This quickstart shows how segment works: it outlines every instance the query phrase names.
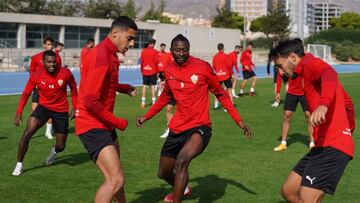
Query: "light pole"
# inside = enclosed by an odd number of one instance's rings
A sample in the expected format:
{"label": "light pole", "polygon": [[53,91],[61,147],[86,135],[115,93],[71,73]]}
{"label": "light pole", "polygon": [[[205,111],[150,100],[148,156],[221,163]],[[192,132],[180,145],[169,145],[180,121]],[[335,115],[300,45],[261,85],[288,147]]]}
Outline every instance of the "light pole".
{"label": "light pole", "polygon": [[247,23],[247,0],[245,0],[244,3],[244,22],[243,31],[244,35],[243,44],[243,50],[245,50],[246,46],[246,29],[247,25],[246,27]]}

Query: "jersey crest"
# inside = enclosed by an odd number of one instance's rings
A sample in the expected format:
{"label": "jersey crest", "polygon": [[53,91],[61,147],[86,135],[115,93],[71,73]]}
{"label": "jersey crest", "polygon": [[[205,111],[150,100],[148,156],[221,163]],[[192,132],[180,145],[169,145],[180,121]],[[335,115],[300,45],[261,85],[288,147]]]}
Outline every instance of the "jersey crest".
{"label": "jersey crest", "polygon": [[63,81],[64,80],[60,79],[56,82],[58,82],[59,86],[62,86],[63,82]]}
{"label": "jersey crest", "polygon": [[198,80],[198,76],[194,74],[190,77],[192,79],[190,80],[194,83],[192,84],[197,84]]}

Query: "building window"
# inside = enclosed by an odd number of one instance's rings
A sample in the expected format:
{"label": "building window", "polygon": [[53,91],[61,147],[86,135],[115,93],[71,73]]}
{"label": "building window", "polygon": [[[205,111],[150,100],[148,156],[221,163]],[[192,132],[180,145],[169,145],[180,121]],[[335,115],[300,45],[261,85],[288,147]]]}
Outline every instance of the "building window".
{"label": "building window", "polygon": [[1,21],[0,26],[0,48],[13,48],[17,47],[17,37],[18,25],[14,23],[2,23]]}
{"label": "building window", "polygon": [[96,29],[93,27],[88,27],[70,26],[66,26],[65,29],[65,46],[68,48],[80,48],[85,46],[88,39],[90,38],[94,38],[95,33]]}
{"label": "building window", "polygon": [[140,49],[145,48],[145,47],[149,40],[153,37],[154,31],[155,30],[138,30],[135,40],[135,44],[134,48]]}
{"label": "building window", "polygon": [[100,41],[104,40],[106,38],[110,31],[110,28],[100,28]]}
{"label": "building window", "polygon": [[51,36],[54,40],[58,40],[59,38],[60,26],[54,25],[49,25],[31,24],[27,24],[26,27],[26,47],[29,48],[42,48],[43,44],[43,39],[47,36]]}

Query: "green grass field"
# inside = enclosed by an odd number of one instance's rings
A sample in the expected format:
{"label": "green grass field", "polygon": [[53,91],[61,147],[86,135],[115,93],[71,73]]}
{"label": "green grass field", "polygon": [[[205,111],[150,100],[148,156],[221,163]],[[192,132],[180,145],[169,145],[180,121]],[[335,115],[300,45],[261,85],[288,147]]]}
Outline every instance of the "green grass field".
{"label": "green grass field", "polygon": [[[193,188],[193,196],[183,202],[199,202],[203,203],[214,202],[236,203],[243,202],[284,202],[278,192],[282,183],[298,160],[308,151],[308,138],[305,121],[300,106],[294,116],[289,134],[288,149],[284,152],[274,152],[273,148],[279,144],[280,140],[282,117],[282,105],[278,108],[270,107],[273,96],[273,85],[271,79],[261,79],[258,84],[256,97],[246,96],[235,100],[238,109],[244,119],[253,130],[253,140],[246,140],[241,131],[223,110],[211,110],[213,126],[213,136],[209,145],[203,154],[195,159],[190,165],[190,184]],[[19,177],[13,177],[11,173],[16,163],[17,145],[25,126],[15,127],[12,123],[18,102],[19,96],[0,96],[0,202],[31,202],[35,203],[46,202],[92,202],[95,193],[103,178],[100,172],[90,160],[79,139],[74,136],[73,121],[71,124],[70,133],[65,151],[59,154],[53,166],[46,167],[42,165],[54,141],[44,137],[44,127],[38,131],[30,142],[30,146],[24,161],[24,173]],[[147,203],[160,202],[165,195],[172,189],[157,177],[157,170],[160,151],[164,140],[159,138],[165,128],[165,115],[164,111],[147,123],[141,130],[135,126],[135,118],[145,113],[146,109],[140,109],[140,95],[133,99],[123,95],[118,95],[115,114],[129,119],[129,125],[126,132],[118,132],[121,147],[122,163],[125,169],[126,177],[126,184],[125,188],[128,202],[137,203]],[[348,166],[339,184],[335,196],[326,196],[323,202],[343,202],[352,203],[360,201],[360,172],[359,151],[357,150],[354,159]],[[340,79],[352,98],[355,105],[356,115],[360,115],[360,74],[340,74]],[[354,135],[356,145],[359,146],[359,126]],[[23,115],[25,121],[29,114],[30,107],[29,102]],[[356,122],[360,123],[358,116]]]}

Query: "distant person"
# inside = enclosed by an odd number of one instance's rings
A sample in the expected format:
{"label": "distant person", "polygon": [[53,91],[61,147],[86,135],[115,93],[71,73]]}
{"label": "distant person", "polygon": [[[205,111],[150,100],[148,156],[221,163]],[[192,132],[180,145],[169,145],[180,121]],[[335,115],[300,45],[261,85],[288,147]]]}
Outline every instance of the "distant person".
{"label": "distant person", "polygon": [[[118,202],[126,202],[124,190],[125,178],[123,168],[120,159],[119,141],[115,129],[123,131],[126,129],[128,123],[127,119],[114,116],[114,109],[116,96],[116,92],[136,96],[136,90],[133,86],[126,84],[122,84],[118,82],[120,61],[118,60],[117,51],[123,54],[134,45],[135,36],[138,29],[136,23],[130,18],[125,16],[121,16],[112,21],[109,35],[90,52],[83,63],[81,73],[81,81],[75,123],[75,133],[80,139],[89,154],[91,159],[100,170],[104,177],[104,181],[98,189],[94,199],[94,203],[108,203],[113,201]],[[93,176],[88,179],[92,180]]]}
{"label": "distant person", "polygon": [[192,192],[192,188],[187,186],[189,179],[189,173],[188,168],[192,160],[203,152],[209,143],[211,136],[211,122],[209,116],[209,91],[216,95],[216,96],[239,127],[243,129],[243,132],[247,138],[251,138],[251,132],[248,126],[242,120],[239,114],[233,105],[229,97],[220,84],[209,63],[189,55],[190,48],[190,44],[187,38],[180,34],[171,41],[171,50],[174,60],[165,70],[165,86],[163,91],[158,100],[143,117],[137,118],[137,125],[140,127],[158,113],[174,98],[176,101],[177,109],[169,124],[170,132],[162,148],[158,172],[158,176],[173,187],[173,193],[168,194],[164,199],[165,202],[169,202],[180,203],[183,196],[190,196]]}
{"label": "distant person", "polygon": [[159,59],[158,53],[154,48],[156,41],[157,40],[151,39],[148,44],[147,47],[142,50],[140,60],[140,66],[143,79],[142,95],[141,100],[141,108],[144,108],[146,103],[146,87],[148,86],[151,88],[152,104],[154,104],[156,100],[155,91],[155,86],[157,83],[157,78]]}
{"label": "distant person", "polygon": [[71,72],[65,68],[57,66],[56,61],[57,55],[52,51],[45,51],[43,54],[43,60],[42,60],[44,71],[39,71],[31,74],[29,79],[20,99],[13,124],[20,127],[22,120],[22,113],[28,99],[33,89],[37,86],[39,94],[39,103],[28,119],[24,132],[20,140],[18,148],[17,163],[12,175],[18,176],[22,173],[23,167],[23,160],[28,149],[30,140],[37,130],[43,126],[47,122],[50,117],[53,121],[54,131],[56,138],[56,144],[51,148],[50,153],[45,162],[46,167],[54,162],[56,154],[64,150],[68,132],[68,124],[69,120],[67,94],[67,86],[69,86],[71,91],[72,104],[73,110],[71,111],[70,118],[74,118],[75,110],[77,106],[77,95],[76,82]]}
{"label": "distant person", "polygon": [[[220,43],[217,45],[218,53],[213,56],[212,65],[216,73],[217,78],[220,83],[220,84],[224,84],[227,92],[228,92],[231,102],[233,103],[232,93],[232,89],[231,74],[229,71],[231,68],[231,63],[230,59],[228,55],[224,53],[224,44]],[[214,108],[217,109],[219,105],[218,101],[215,97],[215,103]]]}
{"label": "distant person", "polygon": [[79,64],[80,70],[82,66],[82,65],[86,58],[86,57],[94,46],[95,46],[95,42],[94,39],[90,38],[89,38],[86,43],[85,47],[83,47],[81,51]]}
{"label": "distant person", "polygon": [[253,43],[251,42],[247,44],[246,50],[242,52],[240,59],[240,63],[242,64],[243,80],[241,84],[239,96],[243,96],[244,94],[244,89],[246,85],[248,80],[252,78],[253,79],[250,90],[249,95],[251,96],[255,96],[255,90],[257,78],[255,73],[253,69],[255,66],[252,60],[252,55]]}
{"label": "distant person", "polygon": [[353,159],[354,155],[354,146],[353,133],[355,126],[353,105],[351,99],[344,89],[338,78],[337,72],[329,65],[322,60],[309,53],[305,54],[303,45],[300,39],[281,41],[272,52],[271,56],[274,60],[276,66],[283,70],[288,77],[293,78],[297,75],[302,77],[302,84],[306,99],[309,105],[310,117],[310,122],[314,129],[313,135],[315,143],[315,147],[300,160],[293,169],[284,183],[281,189],[281,195],[289,202],[321,202],[325,193],[333,195],[349,161]]}
{"label": "distant person", "polygon": [[[45,50],[31,57],[30,68],[29,67],[30,71],[29,70],[30,75],[35,73],[38,72],[45,71],[44,66],[42,61],[43,59],[43,53],[46,51],[53,50],[54,48],[54,44],[55,42],[53,38],[49,36],[46,36],[43,40],[43,49]],[[38,105],[39,103],[39,96],[38,91],[36,86],[35,85],[32,95],[32,111],[34,111]],[[51,118],[47,123],[46,128],[45,135],[48,139],[52,139],[54,138],[52,132],[52,125]],[[60,56],[56,53],[56,63],[59,68],[62,67],[62,61]]]}
{"label": "distant person", "polygon": [[63,52],[64,46],[64,44],[58,41],[55,41],[55,53],[59,54],[62,50]]}
{"label": "distant person", "polygon": [[[240,53],[241,49],[242,48],[238,45],[236,45],[234,51],[233,51],[228,54],[230,58],[232,66],[231,67],[229,71],[230,71],[232,84],[232,96],[235,98],[239,98],[237,94],[236,93],[236,87],[237,81],[240,76],[240,74],[238,66],[238,54]],[[236,72],[235,74],[233,70],[233,69],[235,68]]]}

